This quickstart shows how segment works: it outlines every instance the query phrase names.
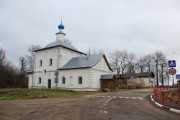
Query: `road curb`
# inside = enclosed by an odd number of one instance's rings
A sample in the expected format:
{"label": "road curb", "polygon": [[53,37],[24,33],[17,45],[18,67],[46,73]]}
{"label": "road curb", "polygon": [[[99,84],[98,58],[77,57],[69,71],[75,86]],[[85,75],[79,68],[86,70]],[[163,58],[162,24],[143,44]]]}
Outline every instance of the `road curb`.
{"label": "road curb", "polygon": [[151,101],[155,103],[156,106],[157,104],[157,106],[170,111],[176,113],[180,114],[180,110],[174,109],[175,108],[170,108],[159,103],[154,100],[152,96],[154,94],[150,95]]}

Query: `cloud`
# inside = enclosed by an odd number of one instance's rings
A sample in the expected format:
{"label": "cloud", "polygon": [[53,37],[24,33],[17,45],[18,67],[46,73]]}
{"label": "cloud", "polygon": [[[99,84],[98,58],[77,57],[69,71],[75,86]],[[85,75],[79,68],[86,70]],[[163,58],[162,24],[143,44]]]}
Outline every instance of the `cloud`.
{"label": "cloud", "polygon": [[57,26],[60,22],[60,16],[63,15],[63,23],[65,27],[64,31],[69,39],[78,49],[84,52],[90,47],[92,48],[103,49],[108,54],[117,49],[123,50],[125,49],[131,51],[140,56],[154,52],[156,50],[160,50],[166,53],[168,57],[173,57],[171,58],[180,60],[180,57],[171,54],[174,52],[178,52],[180,49],[178,44],[180,37],[179,33],[180,29],[180,1],[178,0],[135,0],[93,0],[89,1],[85,0],[52,0],[33,0],[29,1],[25,0],[1,0],[0,7],[0,47],[5,49],[7,54],[7,58],[17,65],[18,63],[18,58],[27,54],[27,48],[32,45],[39,45],[43,47],[49,43],[55,41],[55,33],[58,32]]}

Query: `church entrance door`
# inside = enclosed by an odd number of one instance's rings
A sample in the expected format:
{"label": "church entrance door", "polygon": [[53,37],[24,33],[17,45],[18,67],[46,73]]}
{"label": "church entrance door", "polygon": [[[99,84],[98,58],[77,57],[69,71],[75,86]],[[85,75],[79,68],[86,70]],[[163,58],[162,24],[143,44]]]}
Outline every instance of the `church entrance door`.
{"label": "church entrance door", "polygon": [[51,89],[51,80],[49,78],[48,83],[48,89]]}

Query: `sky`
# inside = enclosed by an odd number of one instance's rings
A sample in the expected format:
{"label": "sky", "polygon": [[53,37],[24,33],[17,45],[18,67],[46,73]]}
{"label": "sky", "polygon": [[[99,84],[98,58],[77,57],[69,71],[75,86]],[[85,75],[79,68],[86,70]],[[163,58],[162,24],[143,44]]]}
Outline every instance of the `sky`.
{"label": "sky", "polygon": [[102,49],[108,57],[114,50],[125,50],[136,53],[137,58],[154,52],[158,50],[163,52],[167,57],[167,59],[176,60],[177,65],[177,69],[180,73],[180,44],[179,46],[180,38],[180,0],[0,0],[0,48],[3,48],[6,52],[6,56],[13,64],[18,65],[19,57],[24,56],[28,54],[27,50],[30,45],[39,45],[43,47],[50,43],[55,41],[56,39],[55,33],[59,32],[57,27],[61,21],[61,15],[63,16],[62,20],[65,27],[64,31],[67,35],[67,37],[79,51],[86,52],[89,48]]}

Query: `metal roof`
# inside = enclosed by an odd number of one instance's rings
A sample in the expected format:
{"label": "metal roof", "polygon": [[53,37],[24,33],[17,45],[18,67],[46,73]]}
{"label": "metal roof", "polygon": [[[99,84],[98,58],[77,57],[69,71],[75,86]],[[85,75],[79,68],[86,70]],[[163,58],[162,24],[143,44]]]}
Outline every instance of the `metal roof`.
{"label": "metal roof", "polygon": [[101,75],[101,80],[111,80],[115,78],[115,75],[113,74],[103,74],[105,75]]}
{"label": "metal roof", "polygon": [[92,67],[97,64],[99,60],[103,57],[103,54],[99,54],[95,55],[85,56],[79,57],[75,57],[71,59],[61,68],[58,69],[71,69],[84,68],[88,68]]}
{"label": "metal roof", "polygon": [[144,72],[142,73],[132,73],[120,74],[116,75],[116,78],[124,78],[137,77],[150,77],[154,78],[155,76],[153,72]]}
{"label": "metal roof", "polygon": [[40,51],[52,48],[60,46],[73,51],[86,55],[85,53],[79,51],[73,46],[69,43],[61,41],[55,41],[57,42],[53,42],[49,44],[43,48],[35,50],[35,52],[38,51]]}
{"label": "metal roof", "polygon": [[56,33],[56,35],[59,34],[67,35],[62,31],[60,31]]}
{"label": "metal roof", "polygon": [[57,42],[53,42],[44,47],[45,48],[50,48],[56,46],[61,46],[74,50],[78,50],[76,48],[69,43],[61,41],[55,41]]}

